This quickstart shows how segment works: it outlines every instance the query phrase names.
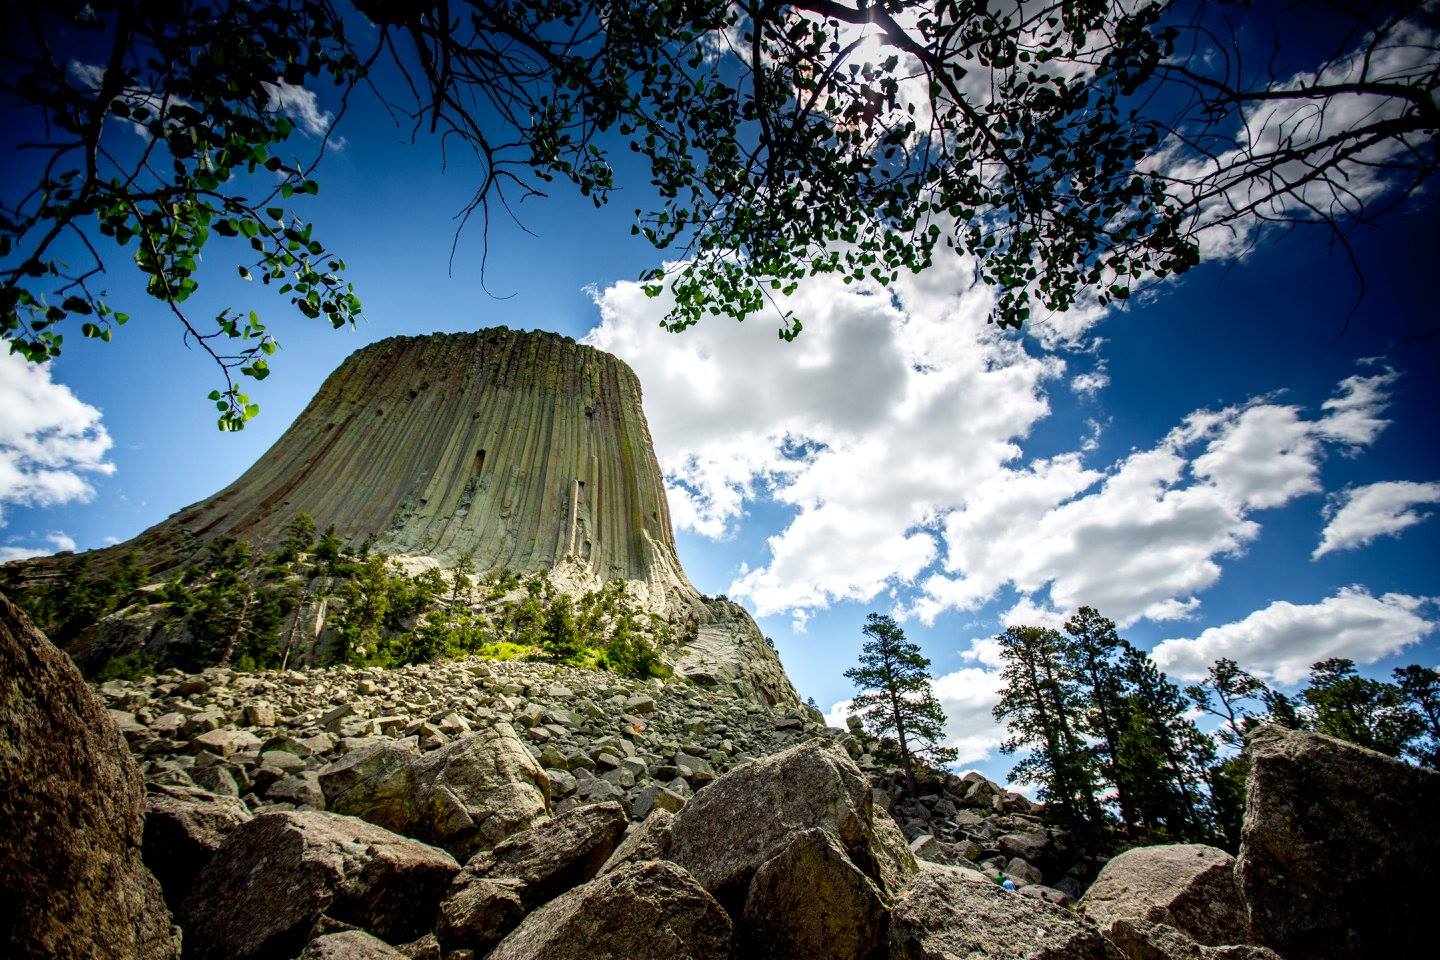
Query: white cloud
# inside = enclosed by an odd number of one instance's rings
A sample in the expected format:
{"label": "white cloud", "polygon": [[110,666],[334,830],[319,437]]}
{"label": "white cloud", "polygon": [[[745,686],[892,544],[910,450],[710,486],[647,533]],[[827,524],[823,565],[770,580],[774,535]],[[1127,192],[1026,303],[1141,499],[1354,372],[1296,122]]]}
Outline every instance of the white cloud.
{"label": "white cloud", "polygon": [[47,555],[58,552],[75,550],[77,545],[74,539],[61,531],[52,531],[43,538],[49,543],[49,547],[29,547],[9,545],[0,547],[0,563],[7,563],[12,561]]}
{"label": "white cloud", "polygon": [[10,352],[0,354],[0,524],[5,505],[50,506],[89,499],[95,494],[87,475],[110,475],[115,466],[104,459],[113,442],[101,422],[101,411],[78,399],[68,387],[51,381],[51,364],[35,365]]}
{"label": "white cloud", "polygon": [[1384,388],[1395,376],[1387,371],[1374,377],[1348,377],[1316,418],[1307,418],[1301,407],[1262,400],[1217,411],[1195,411],[1151,449],[1134,452],[1106,471],[1087,468],[1077,452],[1016,468],[1003,467],[969,492],[963,506],[944,516],[941,538],[946,548],[940,570],[922,580],[923,593],[909,609],[928,623],[946,609],[975,610],[1009,586],[1022,598],[1005,620],[1045,623],[1082,604],[1094,605],[1123,625],[1145,618],[1158,621],[1188,618],[1198,610],[1199,594],[1220,579],[1220,559],[1241,553],[1261,530],[1252,514],[1319,490],[1318,472],[1328,443],[1348,451],[1372,440],[1383,426]]}
{"label": "white cloud", "polygon": [[1331,552],[1364,547],[1381,536],[1393,535],[1428,518],[1429,513],[1414,508],[1427,504],[1440,503],[1440,482],[1421,483],[1404,481],[1374,483],[1345,491],[1331,500],[1324,511],[1328,521],[1322,533],[1321,541],[1312,554],[1312,560]]}
{"label": "white cloud", "polygon": [[988,760],[1006,737],[1005,726],[995,719],[991,711],[998,702],[1002,683],[999,670],[976,667],[964,667],[936,678],[933,683],[934,690],[946,713],[945,743],[958,751],[956,764],[972,764]]}
{"label": "white cloud", "polygon": [[1236,660],[1242,668],[1283,684],[1295,684],[1307,675],[1312,664],[1331,657],[1344,657],[1366,665],[1407,648],[1431,633],[1440,623],[1425,614],[1435,600],[1395,593],[1374,597],[1361,587],[1351,586],[1315,604],[1304,605],[1278,600],[1238,621],[1204,630],[1194,639],[1168,639],[1150,651],[1159,667],[1184,680],[1201,679],[1214,661],[1223,657]]}
{"label": "white cloud", "polygon": [[939,554],[933,523],[1020,452],[1018,442],[1050,409],[1041,384],[1064,373],[1063,360],[1030,354],[1022,341],[985,323],[993,298],[988,288],[972,289],[971,276],[959,260],[900,282],[893,296],[875,287],[852,288],[828,277],[810,281],[783,304],[807,320],[807,332],[792,345],[776,344],[772,325],[759,318],[744,324],[717,318],[676,337],[657,327],[670,302],[646,298],[636,283],[620,282],[595,295],[603,320],[586,340],[629,361],[645,385],[647,416],[669,484],[675,524],[712,537],[723,535],[752,499],[767,498],[793,512],[787,524],[769,540],[770,562],[745,572],[726,591],[749,601],[762,614],[818,608],[843,599],[869,600],[887,586],[917,577]]}
{"label": "white cloud", "polygon": [[1156,444],[1103,469],[1085,462],[1097,445],[1098,420],[1073,451],[1025,463],[1021,443],[1050,410],[1046,384],[1064,376],[1065,361],[985,324],[992,297],[957,261],[899,283],[893,294],[823,278],[809,281],[782,304],[807,320],[806,333],[792,345],[777,345],[767,322],[714,319],[676,337],[658,327],[669,300],[647,298],[635,283],[621,282],[594,294],[603,319],[586,340],[629,361],[645,385],[647,414],[668,483],[676,526],[712,537],[724,537],[751,504],[766,501],[789,512],[768,540],[768,561],[745,568],[726,591],[764,615],[808,612],[842,601],[868,602],[885,591],[919,585],[919,593],[897,601],[897,615],[917,614],[928,623],[945,610],[976,610],[1010,587],[1020,598],[1015,614],[1047,619],[1087,602],[1124,625],[1141,618],[1175,621],[1197,613],[1200,593],[1220,579],[1222,559],[1239,554],[1260,532],[1253,514],[1319,491],[1319,469],[1327,450],[1356,451],[1379,434],[1393,372],[1384,368],[1345,379],[1317,413],[1264,397],[1225,409],[1195,411]]}
{"label": "white cloud", "polygon": [[1107,366],[1102,360],[1091,371],[1077,375],[1070,380],[1070,387],[1073,392],[1085,399],[1095,399],[1101,391],[1109,385],[1110,381]]}
{"label": "white cloud", "polygon": [[333,114],[320,109],[316,93],[300,85],[280,81],[261,83],[270,97],[265,109],[270,112],[280,112],[294,121],[307,133],[314,136],[325,136],[333,120]]}

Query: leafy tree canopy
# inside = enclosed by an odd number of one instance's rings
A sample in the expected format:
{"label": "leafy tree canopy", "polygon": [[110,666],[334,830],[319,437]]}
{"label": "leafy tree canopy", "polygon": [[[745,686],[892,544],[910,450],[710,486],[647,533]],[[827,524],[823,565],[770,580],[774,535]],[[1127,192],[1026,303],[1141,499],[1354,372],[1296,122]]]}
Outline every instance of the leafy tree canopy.
{"label": "leafy tree canopy", "polygon": [[[154,298],[218,365],[224,382],[211,394],[222,429],[238,429],[257,412],[242,378],[264,379],[277,341],[256,310],[226,310],[204,321],[185,309],[198,284],[201,250],[222,237],[240,275],[272,287],[305,316],[343,327],[361,315],[342,257],[323,242],[297,208],[320,184],[288,148],[294,124],[274,106],[296,87],[333,84],[343,110],[353,92],[378,95],[416,127],[473,150],[483,168],[464,219],[481,218],[563,180],[599,205],[617,188],[615,152],[635,152],[647,170],[653,198],[635,211],[633,230],[672,260],[644,276],[648,293],[674,295],[666,325],[679,331],[710,315],[753,316],[809,275],[884,283],[958,253],[998,292],[994,321],[1013,328],[1040,312],[1128,298],[1138,284],[1185,271],[1199,261],[1202,231],[1232,229],[1243,243],[1255,221],[1318,222],[1338,228],[1422,187],[1435,172],[1440,50],[1432,6],[1376,2],[1257,6],[1252,23],[1273,31],[1276,50],[1298,38],[1318,52],[1306,66],[1254,68],[1227,23],[1238,4],[1107,0],[802,0],[577,0],[356,1],[354,10],[331,0],[18,0],[0,14],[4,97],[36,136],[18,144],[35,172],[0,199],[0,337],[37,363],[60,353],[66,330],[106,341],[137,306],[112,304],[100,282],[109,259],[131,256]],[[118,145],[116,131],[132,125],[145,135],[143,148]],[[384,90],[372,83],[377,63],[402,79]],[[784,313],[779,336],[793,339],[805,318]],[[65,240],[82,245],[85,263],[59,254]],[[361,16],[379,29],[354,30]]]}

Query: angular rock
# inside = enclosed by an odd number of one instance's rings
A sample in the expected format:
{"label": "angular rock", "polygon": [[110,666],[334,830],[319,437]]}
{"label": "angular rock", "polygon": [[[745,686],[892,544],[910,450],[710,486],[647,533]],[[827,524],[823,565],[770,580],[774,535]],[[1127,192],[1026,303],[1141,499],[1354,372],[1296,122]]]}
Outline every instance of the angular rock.
{"label": "angular rock", "polygon": [[759,960],[869,960],[880,955],[886,923],[886,903],[878,887],[852,863],[833,835],[819,828],[796,833],[755,872],[748,889],[740,929],[739,954]]}
{"label": "angular rock", "polygon": [[1256,939],[1284,956],[1314,958],[1423,956],[1433,950],[1435,892],[1440,886],[1440,798],[1440,772],[1407,764],[1340,740],[1266,724],[1257,728],[1246,741],[1252,765],[1247,784],[1247,802],[1236,872]]}
{"label": "angular rock", "polygon": [[317,920],[324,914],[396,943],[420,936],[433,925],[438,904],[459,865],[445,852],[350,817],[313,811],[266,812],[235,829],[197,878],[182,910],[187,959],[291,958],[301,949]]}
{"label": "angular rock", "polygon": [[889,938],[891,960],[964,960],[979,956],[990,960],[1121,960],[1118,951],[1091,925],[1063,908],[1009,892],[981,878],[971,879],[956,870],[922,864],[921,872],[892,909]]}
{"label": "angular rock", "polygon": [[141,777],[123,738],[70,659],[46,639],[15,606],[0,597],[0,785],[0,957],[105,957],[120,960],[168,960],[179,956],[180,943],[159,884],[141,860],[143,799]]}
{"label": "angular rock", "polygon": [[384,941],[360,930],[350,930],[325,935],[310,941],[300,954],[298,960],[405,960],[407,955]]}
{"label": "angular rock", "polygon": [[1234,945],[1214,946],[1202,944],[1174,927],[1134,917],[1120,917],[1113,922],[1108,935],[1111,941],[1128,960],[1283,960],[1278,955],[1266,947],[1251,945]]}
{"label": "angular rock", "polygon": [[621,841],[603,867],[601,873],[609,872],[631,862],[649,860],[668,859],[674,815],[664,809],[656,809],[644,821],[632,824],[628,827]]}
{"label": "angular rock", "polygon": [[142,848],[144,860],[161,884],[165,898],[171,909],[178,911],[196,877],[207,864],[232,830],[252,818],[250,811],[238,798],[213,794],[198,789],[155,787],[147,796]]}
{"label": "angular rock", "polygon": [[817,827],[833,834],[849,857],[889,898],[897,894],[901,879],[917,868],[900,832],[876,825],[889,817],[874,811],[870,786],[844,750],[824,740],[811,740],[785,751],[741,765],[699,793],[674,817],[669,858],[689,870],[705,888],[737,912],[743,902],[745,885],[758,867],[777,853],[794,831]]}
{"label": "angular rock", "polygon": [[462,858],[493,846],[549,815],[549,780],[509,724],[498,723],[488,729],[467,735],[418,757],[397,746],[381,744],[350,755],[320,771],[320,781],[332,810],[357,816],[395,831],[445,847]]}
{"label": "angular rock", "polygon": [[524,914],[597,875],[624,834],[628,821],[622,806],[613,802],[580,807],[513,836],[491,850],[476,855],[455,878],[441,907],[435,935],[446,950],[468,948],[479,952],[489,948],[518,924]]}
{"label": "angular rock", "polygon": [[1218,848],[1197,844],[1177,844],[1134,848],[1110,860],[1079,902],[1079,909],[1099,926],[1108,936],[1116,920],[1137,919],[1176,927],[1203,945],[1244,944],[1249,938],[1245,907],[1233,872],[1234,858]]}
{"label": "angular rock", "polygon": [[695,879],[677,865],[663,861],[634,862],[597,878],[553,900],[530,915],[488,955],[487,960],[594,960],[601,957],[655,960],[729,960],[732,923],[726,913]]}

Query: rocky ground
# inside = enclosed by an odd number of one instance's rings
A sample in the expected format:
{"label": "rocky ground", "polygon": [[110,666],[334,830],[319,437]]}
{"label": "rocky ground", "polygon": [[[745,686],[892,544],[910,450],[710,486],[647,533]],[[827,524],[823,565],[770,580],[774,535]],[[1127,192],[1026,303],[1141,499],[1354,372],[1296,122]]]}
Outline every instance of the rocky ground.
{"label": "rocky ground", "polygon": [[[194,960],[593,960],[1296,960],[1429,955],[1428,906],[1440,881],[1440,775],[1325,737],[1264,726],[1251,735],[1247,810],[1239,858],[1200,844],[1135,848],[1110,861],[1072,907],[1063,888],[1084,871],[1064,866],[1064,841],[1025,800],[979,778],[946,778],[908,799],[853,734],[822,727],[812,713],[769,709],[685,685],[653,686],[532,664],[459,663],[379,673],[340,670],[246,676],[222,671],[105,685],[103,703],[66,658],[1,597],[0,604],[0,860],[0,956]],[[985,874],[1001,865],[1018,880],[1012,892]]]}
{"label": "rocky ground", "polygon": [[[528,662],[469,660],[388,670],[336,668],[252,674],[217,669],[103,683],[97,690],[133,751],[152,794],[166,795],[193,788],[241,800],[248,811],[310,809],[355,814],[409,834],[446,841],[472,828],[437,825],[424,799],[463,775],[450,758],[467,755],[480,739],[491,752],[502,751],[557,814],[591,802],[616,801],[631,820],[642,820],[657,808],[675,812],[697,791],[738,765],[820,736],[844,750],[867,776],[875,805],[890,813],[919,854],[937,862],[980,865],[989,875],[1006,874],[1019,888],[1054,886],[1030,892],[1064,904],[1078,896],[1097,865],[1074,862],[1062,832],[1046,825],[1038,807],[976,774],[924,780],[918,797],[907,797],[897,773],[871,754],[856,733],[826,727],[812,708],[769,708],[724,690],[690,684],[633,681],[603,673]],[[472,841],[460,839],[457,852],[469,853]],[[523,810],[511,819],[528,824]]]}

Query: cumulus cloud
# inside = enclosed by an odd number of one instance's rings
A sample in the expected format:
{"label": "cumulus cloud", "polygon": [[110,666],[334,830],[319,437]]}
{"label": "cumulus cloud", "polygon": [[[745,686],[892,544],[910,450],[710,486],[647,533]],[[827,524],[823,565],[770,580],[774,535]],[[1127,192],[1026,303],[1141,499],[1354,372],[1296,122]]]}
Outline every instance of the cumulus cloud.
{"label": "cumulus cloud", "polygon": [[1010,587],[1021,598],[1017,610],[1048,620],[1082,603],[1094,604],[1122,624],[1193,616],[1201,593],[1219,579],[1222,559],[1241,553],[1260,531],[1254,514],[1320,490],[1319,469],[1328,450],[1358,451],[1382,431],[1392,371],[1379,366],[1343,380],[1318,412],[1263,396],[1229,408],[1193,412],[1156,444],[1108,466],[1087,464],[1099,425],[1070,452],[1025,462],[1022,441],[1051,412],[1047,386],[1065,376],[1066,360],[986,324],[992,293],[974,285],[958,259],[884,290],[819,278],[780,303],[807,319],[807,331],[796,343],[778,347],[766,322],[709,321],[676,338],[658,326],[670,302],[647,297],[636,283],[620,282],[594,294],[602,319],[586,340],[629,361],[646,387],[646,408],[679,528],[718,538],[730,532],[752,502],[769,502],[789,512],[767,543],[768,561],[744,568],[726,591],[763,614],[799,615],[842,601],[868,602],[885,591],[906,590],[895,612],[931,621],[945,610],[976,610]]}
{"label": "cumulus cloud", "polygon": [[1208,628],[1192,639],[1167,639],[1150,652],[1161,669],[1184,680],[1201,679],[1213,662],[1222,657],[1236,660],[1242,668],[1282,684],[1295,684],[1305,677],[1313,663],[1332,657],[1345,657],[1362,664],[1372,663],[1417,643],[1440,626],[1431,614],[1436,600],[1391,592],[1375,598],[1361,586],[1350,586],[1315,604],[1302,604],[1278,600],[1236,622]]}
{"label": "cumulus cloud", "polygon": [[1300,407],[1264,399],[1222,410],[1194,412],[1151,449],[1134,452],[1107,470],[1088,468],[1078,452],[1000,469],[967,494],[964,505],[943,517],[941,538],[946,547],[940,570],[922,580],[923,593],[909,608],[928,623],[947,609],[975,610],[1010,585],[1022,596],[1007,620],[1022,615],[1046,623],[1083,603],[1096,606],[1124,626],[1144,617],[1156,621],[1186,618],[1198,610],[1200,593],[1221,577],[1220,560],[1241,553],[1261,530],[1253,514],[1320,490],[1318,473],[1327,445],[1349,451],[1371,441],[1384,426],[1385,388],[1395,375],[1386,371],[1372,376],[1347,378],[1313,418]]}
{"label": "cumulus cloud", "polygon": [[0,546],[0,563],[7,563],[12,561],[47,555],[58,552],[75,550],[77,545],[74,539],[61,531],[53,531],[45,535],[44,539],[49,546],[20,546],[12,545]]}
{"label": "cumulus cloud", "polygon": [[114,473],[114,466],[104,459],[113,443],[96,408],[81,401],[68,387],[51,380],[52,365],[33,365],[16,355],[4,352],[0,357],[0,524],[5,505],[46,506],[88,501],[95,494],[88,477]]}
{"label": "cumulus cloud", "polygon": [[621,282],[595,294],[603,319],[587,340],[628,360],[645,384],[647,416],[668,479],[676,524],[710,536],[723,536],[753,499],[767,498],[792,512],[789,521],[769,540],[770,562],[744,572],[726,592],[749,600],[761,614],[821,607],[839,600],[871,598],[888,585],[916,578],[939,554],[935,523],[973,488],[1021,453],[1018,443],[1050,409],[1041,384],[1064,373],[1063,360],[1029,353],[1024,342],[985,323],[993,297],[988,289],[975,289],[959,262],[902,281],[893,291],[851,287],[826,277],[808,282],[781,304],[807,319],[807,331],[794,345],[776,345],[772,326],[759,319],[743,324],[717,319],[675,338],[657,326],[670,303],[663,297],[650,300],[635,283]]}
{"label": "cumulus cloud", "polygon": [[1332,552],[1354,549],[1365,546],[1381,536],[1394,535],[1428,518],[1429,512],[1415,508],[1440,502],[1440,482],[1421,483],[1406,481],[1374,483],[1344,491],[1330,500],[1325,509],[1327,522],[1318,545],[1311,555],[1313,560]]}

